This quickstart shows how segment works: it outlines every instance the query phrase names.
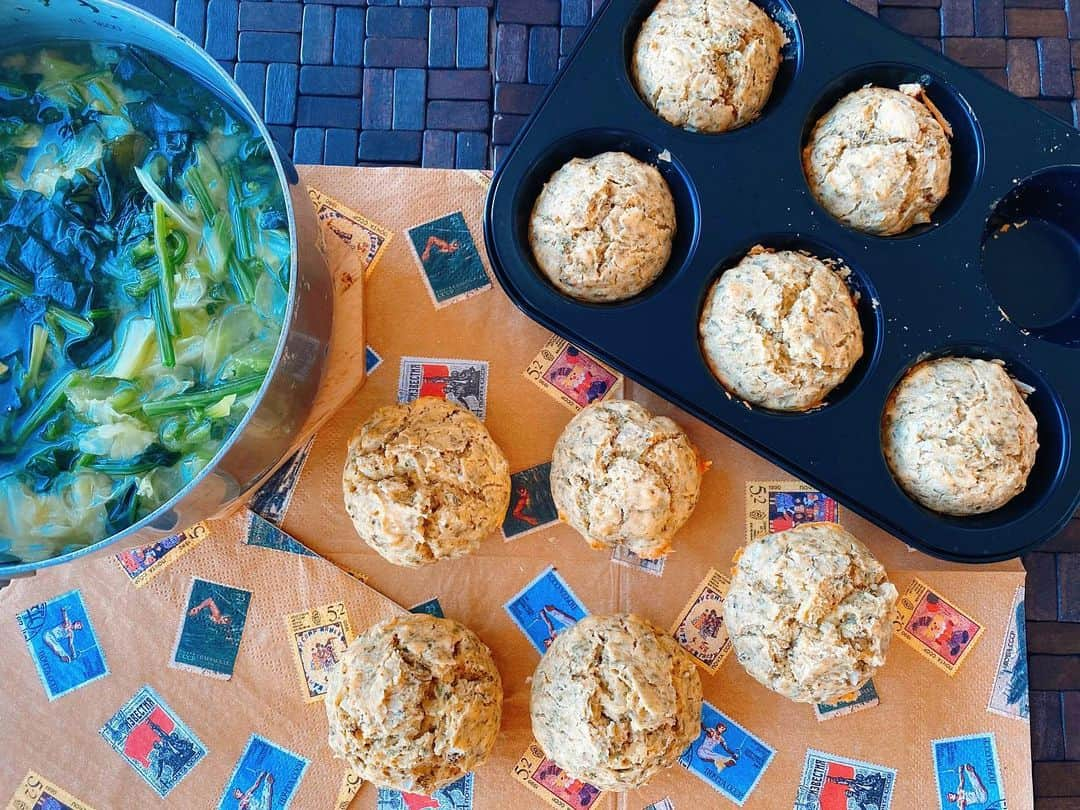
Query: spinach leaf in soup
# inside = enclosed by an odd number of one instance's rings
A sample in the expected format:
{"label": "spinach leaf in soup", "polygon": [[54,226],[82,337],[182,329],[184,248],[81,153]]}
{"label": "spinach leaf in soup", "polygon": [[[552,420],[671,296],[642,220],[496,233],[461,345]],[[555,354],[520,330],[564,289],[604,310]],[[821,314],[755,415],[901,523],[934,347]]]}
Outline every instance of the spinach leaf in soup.
{"label": "spinach leaf in soup", "polygon": [[208,464],[249,410],[273,361],[287,304],[291,244],[283,192],[265,141],[235,110],[183,71],[140,48],[67,42],[60,46],[0,54],[0,561],[38,561],[93,543],[132,525],[167,501]]}

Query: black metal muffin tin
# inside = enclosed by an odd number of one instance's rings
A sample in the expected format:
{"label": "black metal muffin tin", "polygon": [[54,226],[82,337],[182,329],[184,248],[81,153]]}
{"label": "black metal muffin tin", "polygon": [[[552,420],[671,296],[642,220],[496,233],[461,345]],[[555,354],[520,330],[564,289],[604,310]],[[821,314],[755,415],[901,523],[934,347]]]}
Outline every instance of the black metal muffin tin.
{"label": "black metal muffin tin", "polygon": [[[495,174],[487,202],[485,233],[491,264],[508,295],[528,315],[907,542],[935,556],[965,562],[988,562],[1017,556],[1059,531],[1080,504],[1080,462],[1071,454],[1071,418],[1080,415],[1080,133],[839,0],[756,0],[786,29],[790,42],[769,103],[758,120],[737,131],[712,135],[685,131],[663,122],[637,95],[629,71],[631,50],[641,24],[656,0],[609,0],[590,25],[577,48]],[[749,407],[730,396],[710,372],[699,347],[698,321],[706,293],[718,276],[758,243],[777,248],[794,247],[841,259],[853,272],[865,337],[865,355],[823,408],[796,415]],[[1025,491],[994,513],[952,518],[923,508],[905,494],[891,476],[881,450],[880,425],[885,399],[906,370],[921,359],[951,354],[1002,359],[1012,375],[1036,389],[1028,402],[1038,421],[1040,449]],[[890,239],[857,232],[835,221],[810,195],[801,165],[801,150],[815,121],[845,93],[869,83],[893,87],[919,81],[954,129],[951,189],[931,223]],[[614,304],[587,304],[562,295],[539,273],[527,243],[528,217],[543,183],[567,160],[619,149],[658,166],[675,197],[678,230],[668,267],[654,285],[634,299]]]}

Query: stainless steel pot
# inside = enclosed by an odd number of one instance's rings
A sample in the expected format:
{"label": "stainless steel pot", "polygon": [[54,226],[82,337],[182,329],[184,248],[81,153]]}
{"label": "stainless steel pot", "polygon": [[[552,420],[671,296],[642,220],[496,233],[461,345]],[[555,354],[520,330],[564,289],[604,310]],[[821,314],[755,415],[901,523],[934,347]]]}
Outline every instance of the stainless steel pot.
{"label": "stainless steel pot", "polygon": [[[163,506],[130,528],[88,547],[44,561],[14,565],[0,565],[0,580],[92,554],[119,541],[132,545],[166,535],[226,511],[272,471],[286,453],[310,409],[321,380],[332,324],[332,283],[325,262],[316,247],[317,225],[305,188],[301,186],[294,165],[275,148],[271,152],[286,196],[293,255],[290,273],[290,296],[282,336],[270,371],[251,411],[203,472]],[[174,29],[135,8],[114,0],[1,0],[0,25],[5,40],[0,47],[6,49],[45,44],[59,40],[88,40],[137,46],[157,54],[188,71],[241,111],[269,144],[274,145],[257,112],[228,74],[200,47]]]}

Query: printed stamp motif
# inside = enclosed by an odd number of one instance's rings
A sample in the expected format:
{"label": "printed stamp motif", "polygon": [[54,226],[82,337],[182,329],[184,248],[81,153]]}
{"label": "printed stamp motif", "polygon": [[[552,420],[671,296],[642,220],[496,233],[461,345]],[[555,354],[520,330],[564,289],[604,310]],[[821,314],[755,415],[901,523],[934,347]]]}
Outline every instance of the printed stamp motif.
{"label": "printed stamp motif", "polygon": [[839,509],[835,500],[805,484],[797,481],[747,481],[745,499],[747,527],[747,540],[751,541],[768,534],[784,531],[799,525],[812,522],[839,522]]}
{"label": "printed stamp motif", "polygon": [[207,527],[201,523],[193,526],[180,533],[146,544],[126,549],[113,556],[135,588],[141,588],[151,581],[174,562],[193,548],[209,535]]}
{"label": "printed stamp motif", "polygon": [[398,385],[398,403],[411,402],[424,395],[442,398],[469,410],[482,421],[486,415],[486,401],[488,381],[488,365],[487,361],[402,357]]}
{"label": "printed stamp motif", "polygon": [[932,747],[937,794],[941,810],[965,810],[971,808],[981,810],[1006,810],[1006,802],[994,737],[991,733],[986,733],[932,741]]}
{"label": "printed stamp motif", "polygon": [[872,679],[859,689],[844,696],[834,704],[816,704],[814,709],[817,720],[822,721],[851,714],[857,711],[879,705],[879,697]]}
{"label": "printed stamp motif", "polygon": [[601,401],[615,395],[622,382],[622,376],[563,339],[553,334],[523,372],[526,378],[572,411],[577,411],[594,402]]}
{"label": "printed stamp motif", "polygon": [[430,796],[410,793],[384,788],[378,788],[376,810],[473,810],[474,776],[471,772]]}
{"label": "printed stamp motif", "polygon": [[955,674],[982,634],[982,626],[963,611],[932,590],[916,577],[898,600],[894,623],[895,631],[900,638],[950,676]]}
{"label": "printed stamp motif", "polygon": [[207,753],[207,749],[195,734],[188,728],[151,687],[145,685],[107,722],[100,732],[102,736],[117,753],[121,755],[160,797],[164,798]]}
{"label": "printed stamp motif", "polygon": [[723,602],[731,581],[715,569],[711,569],[692,594],[673,624],[671,632],[677,642],[685,649],[710,673],[715,673],[731,650],[731,644],[723,618]]}
{"label": "printed stamp motif", "polygon": [[326,694],[328,674],[338,662],[353,637],[346,609],[342,601],[285,616],[294,660],[301,680],[302,689],[306,702],[318,701]]}
{"label": "printed stamp motif", "polygon": [[296,486],[310,453],[316,436],[312,436],[304,445],[286,461],[284,465],[271,476],[256,493],[249,503],[249,508],[274,525],[280,525],[288,511]]}
{"label": "printed stamp motif", "polygon": [[[324,234],[328,232],[333,234],[358,257],[360,274],[366,279],[370,276],[385,253],[393,235],[392,231],[368,219],[339,202],[309,186],[308,192],[314,206],[317,218]],[[348,290],[361,276],[355,275],[345,263],[336,263],[338,267],[337,283],[341,293]]]}
{"label": "printed stamp motif", "polygon": [[471,297],[492,287],[491,282],[462,213],[458,211],[406,230],[413,252],[420,266],[425,284],[437,309]]}
{"label": "printed stamp motif", "polygon": [[664,798],[656,802],[650,804],[643,808],[643,810],[675,810],[675,803],[668,797],[664,797]]}
{"label": "printed stamp motif", "polygon": [[193,577],[174,648],[171,665],[176,668],[187,670],[226,680],[232,677],[252,595],[249,591]]}
{"label": "printed stamp motif", "polygon": [[48,698],[52,701],[87,684],[104,677],[109,671],[101,648],[79,591],[73,590],[47,601],[34,605],[16,616],[17,621]]}
{"label": "printed stamp motif", "polygon": [[354,771],[348,770],[343,775],[337,798],[333,806],[333,810],[348,810],[360,788],[363,784],[363,780]]}
{"label": "printed stamp motif", "polygon": [[753,791],[776,752],[772,748],[706,702],[702,708],[702,729],[698,737],[680,758],[679,763],[730,800],[741,806]]}
{"label": "printed stamp motif", "polygon": [[253,733],[228,782],[218,806],[218,810],[252,810],[266,808],[270,810],[287,810],[300,781],[309,765],[308,760],[281,747]]}
{"label": "printed stamp motif", "polygon": [[514,767],[513,776],[549,805],[560,810],[588,810],[596,805],[602,794],[599,788],[569,776],[551,760],[546,757],[540,747],[534,741],[527,749]]}
{"label": "printed stamp motif", "polygon": [[542,655],[560,632],[589,614],[587,610],[553,566],[549,566],[506,604],[505,608],[513,621]]}
{"label": "printed stamp motif", "polygon": [[444,612],[438,597],[434,597],[416,605],[409,609],[412,613],[431,615],[440,618],[445,618]]}
{"label": "printed stamp motif", "polygon": [[381,356],[369,345],[365,345],[365,372],[369,375],[379,367],[383,361]]}
{"label": "printed stamp motif", "polygon": [[896,770],[883,766],[837,756],[810,749],[807,753],[794,807],[797,810],[848,810],[854,808],[889,810],[896,778]]}
{"label": "printed stamp motif", "polygon": [[247,535],[243,542],[247,545],[268,548],[300,556],[315,557],[316,554],[298,541],[258,514],[251,512]]}
{"label": "printed stamp motif", "polygon": [[81,801],[35,772],[31,770],[26,775],[7,805],[7,810],[93,810],[89,805]]}
{"label": "printed stamp motif", "polygon": [[666,558],[662,557],[658,559],[644,559],[623,545],[617,545],[612,549],[611,559],[614,564],[642,571],[651,575],[659,577],[663,574]]}
{"label": "printed stamp motif", "polygon": [[511,474],[511,494],[506,514],[502,526],[504,538],[508,541],[547,527],[558,522],[558,513],[551,494],[550,481],[551,461]]}
{"label": "printed stamp motif", "polygon": [[1022,584],[1016,590],[1011,607],[1009,621],[1002,647],[988,705],[988,711],[1005,716],[1025,720],[1029,720],[1029,698],[1025,614],[1024,603],[1025,589]]}

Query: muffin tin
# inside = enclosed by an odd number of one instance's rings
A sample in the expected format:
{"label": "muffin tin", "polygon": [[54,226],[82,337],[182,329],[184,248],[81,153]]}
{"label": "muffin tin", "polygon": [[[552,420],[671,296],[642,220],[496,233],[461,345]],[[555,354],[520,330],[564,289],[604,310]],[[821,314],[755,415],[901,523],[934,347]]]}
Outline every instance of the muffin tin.
{"label": "muffin tin", "polygon": [[[492,266],[508,295],[529,316],[907,542],[935,556],[965,562],[988,562],[1017,556],[1059,531],[1080,504],[1080,463],[1071,454],[1070,416],[1080,417],[1080,162],[1080,133],[839,0],[761,0],[760,4],[784,27],[790,40],[771,99],[758,120],[737,131],[713,135],[683,131],[660,120],[637,94],[628,70],[633,42],[656,0],[608,0],[495,174],[486,204],[485,235]],[[865,335],[865,356],[823,407],[807,413],[785,414],[751,407],[731,397],[709,371],[698,341],[698,318],[711,283],[757,243],[776,248],[795,247],[842,261],[851,269]],[[949,354],[1002,359],[1013,376],[1036,389],[1028,401],[1039,423],[1040,449],[1026,490],[1000,509],[980,516],[950,517],[922,508],[897,486],[881,454],[880,421],[887,396],[907,369],[921,359]],[[954,128],[951,189],[931,223],[896,237],[877,237],[849,229],[829,216],[810,195],[801,166],[801,149],[815,121],[844,94],[868,83],[890,86],[919,81]],[[584,304],[560,294],[536,269],[526,238],[531,207],[544,182],[565,160],[617,149],[659,166],[674,195],[679,227],[669,265],[655,284],[636,298],[616,304]]]}

